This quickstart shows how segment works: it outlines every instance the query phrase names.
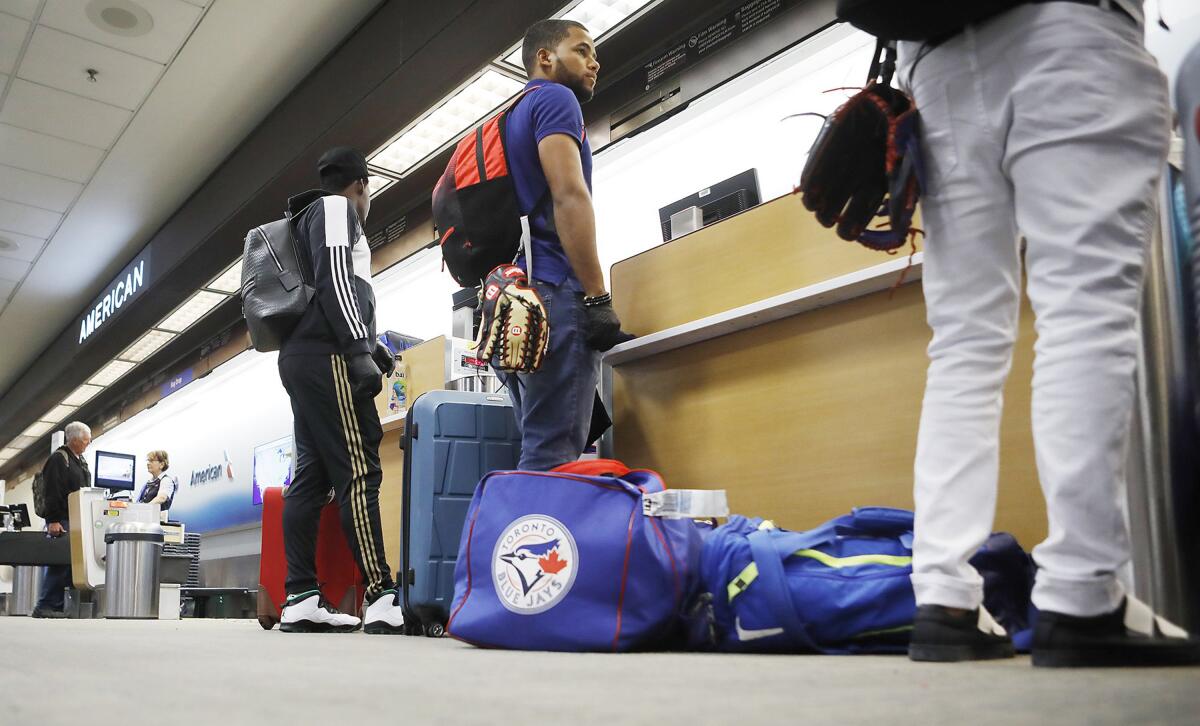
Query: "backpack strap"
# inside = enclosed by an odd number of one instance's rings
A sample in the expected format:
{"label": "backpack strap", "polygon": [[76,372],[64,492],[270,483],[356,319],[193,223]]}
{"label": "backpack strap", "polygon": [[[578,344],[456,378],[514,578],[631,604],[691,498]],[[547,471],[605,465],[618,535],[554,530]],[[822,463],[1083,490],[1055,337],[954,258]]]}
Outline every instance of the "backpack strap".
{"label": "backpack strap", "polygon": [[[524,255],[526,262],[526,273],[531,283],[534,279],[531,240],[531,235],[529,218],[541,207],[550,196],[548,186],[547,190],[531,209],[529,215],[524,215],[520,217],[521,231],[521,242],[517,258],[513,260],[515,264],[520,255]],[[515,110],[518,104],[527,96],[543,87],[544,83],[534,86],[529,86],[522,90],[503,112],[498,116],[497,123],[502,149],[506,160],[508,156],[506,127],[507,115]]]}
{"label": "backpack strap", "polygon": [[788,555],[781,555],[778,549],[778,540],[787,539],[777,535],[783,531],[767,529],[751,533],[747,538],[751,548],[753,558],[758,570],[758,580],[759,590],[779,625],[783,628],[784,634],[793,645],[808,650],[819,652],[822,651],[811,639],[803,622],[797,613],[791,596],[783,566],[783,559]]}

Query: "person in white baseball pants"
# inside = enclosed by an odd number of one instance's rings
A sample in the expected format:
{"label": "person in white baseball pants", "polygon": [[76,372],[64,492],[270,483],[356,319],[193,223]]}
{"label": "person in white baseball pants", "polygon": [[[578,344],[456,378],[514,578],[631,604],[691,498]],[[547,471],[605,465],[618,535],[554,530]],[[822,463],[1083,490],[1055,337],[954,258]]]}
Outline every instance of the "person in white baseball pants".
{"label": "person in white baseball pants", "polygon": [[[1033,551],[1038,568],[1033,601],[1042,613],[1033,641],[1036,665],[1081,665],[1187,661],[1200,653],[1184,634],[1126,594],[1115,573],[1129,560],[1129,539],[1119,499],[1134,397],[1139,305],[1145,255],[1156,215],[1156,191],[1168,148],[1170,114],[1166,80],[1142,44],[1141,15],[1077,2],[1046,2],[1019,6],[931,48],[902,43],[899,79],[908,86],[922,117],[927,184],[922,200],[925,241],[923,284],[932,341],[915,461],[914,589],[919,608],[909,655],[916,660],[960,660],[1011,656],[1012,642],[982,607],[982,579],[967,561],[992,531],[997,494],[1002,393],[1017,331],[1022,272],[1021,236],[1025,237],[1024,268],[1037,328],[1032,413],[1037,466],[1047,505],[1050,536]],[[1152,644],[1149,648],[1122,649],[1136,637]]]}

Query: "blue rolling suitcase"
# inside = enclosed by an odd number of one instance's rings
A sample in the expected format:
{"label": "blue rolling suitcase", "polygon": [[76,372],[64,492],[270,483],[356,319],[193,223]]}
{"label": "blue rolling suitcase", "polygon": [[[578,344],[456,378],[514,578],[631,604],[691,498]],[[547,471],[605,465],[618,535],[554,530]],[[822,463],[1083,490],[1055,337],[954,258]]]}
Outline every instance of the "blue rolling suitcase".
{"label": "blue rolling suitcase", "polygon": [[516,469],[520,453],[520,437],[508,395],[439,390],[426,393],[415,399],[407,414],[403,439],[404,457],[402,531],[402,573],[400,580],[408,634],[436,637],[443,634],[454,592],[454,572],[464,519],[478,481],[489,471]]}

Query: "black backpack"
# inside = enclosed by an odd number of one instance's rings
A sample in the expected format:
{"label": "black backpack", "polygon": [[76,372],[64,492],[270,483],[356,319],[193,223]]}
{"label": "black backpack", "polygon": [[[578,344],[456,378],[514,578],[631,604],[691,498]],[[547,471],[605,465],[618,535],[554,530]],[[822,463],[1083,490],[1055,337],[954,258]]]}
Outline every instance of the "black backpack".
{"label": "black backpack", "polygon": [[433,219],[445,265],[456,282],[464,287],[477,286],[496,266],[513,263],[519,255],[523,238],[528,239],[527,220],[520,213],[515,187],[509,172],[505,137],[506,117],[524,97],[541,86],[534,86],[523,91],[508,107],[476,128],[459,142],[444,172],[434,188],[432,197]]}
{"label": "black backpack", "polygon": [[836,8],[837,18],[882,39],[938,42],[954,35],[970,24],[980,22],[1019,5],[1025,4],[1029,0],[838,0]]}
{"label": "black backpack", "polygon": [[66,459],[67,455],[59,448],[47,459],[42,468],[34,477],[32,488],[34,507],[35,512],[38,517],[45,518],[47,511],[47,507],[45,485],[45,472],[47,467],[55,454],[62,454]]}
{"label": "black backpack", "polygon": [[243,312],[254,348],[262,352],[279,350],[306,311],[315,293],[306,257],[299,248],[292,230],[292,216],[289,212],[285,218],[253,228],[247,233],[244,244],[241,296]]}

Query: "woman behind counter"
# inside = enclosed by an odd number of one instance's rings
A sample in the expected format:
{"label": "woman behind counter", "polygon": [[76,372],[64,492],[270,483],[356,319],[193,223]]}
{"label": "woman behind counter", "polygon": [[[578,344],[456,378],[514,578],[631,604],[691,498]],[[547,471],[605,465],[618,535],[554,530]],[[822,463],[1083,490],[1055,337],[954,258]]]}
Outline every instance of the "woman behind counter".
{"label": "woman behind counter", "polygon": [[147,470],[151,478],[143,487],[137,499],[138,503],[159,503],[161,510],[160,516],[163,521],[167,521],[169,508],[178,489],[178,484],[174,477],[165,473],[169,468],[169,457],[166,451],[160,450],[148,452],[146,460]]}

